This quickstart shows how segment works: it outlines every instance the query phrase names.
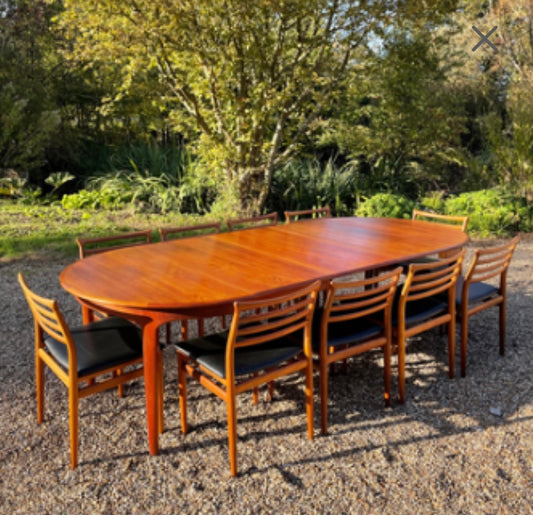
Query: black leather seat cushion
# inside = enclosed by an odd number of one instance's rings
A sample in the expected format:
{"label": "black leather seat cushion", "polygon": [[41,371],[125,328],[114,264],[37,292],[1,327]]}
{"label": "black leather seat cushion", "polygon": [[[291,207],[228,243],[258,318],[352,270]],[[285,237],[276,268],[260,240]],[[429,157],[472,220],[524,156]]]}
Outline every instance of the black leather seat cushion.
{"label": "black leather seat cushion", "polygon": [[[79,377],[90,374],[125,362],[134,359],[142,357],[142,339],[141,330],[131,322],[117,317],[110,317],[71,330],[77,353],[77,369]],[[66,345],[57,341],[48,335],[44,340],[47,349],[64,369],[68,371],[68,354]]]}
{"label": "black leather seat cushion", "polygon": [[[447,298],[443,297],[430,297],[414,301],[407,302],[405,318],[406,327],[420,323],[424,321],[440,315],[444,313],[448,310],[448,305]],[[397,290],[396,293],[393,306],[392,325],[397,327],[398,323],[398,304],[401,290]]]}
{"label": "black leather seat cushion", "polygon": [[[283,362],[298,355],[303,349],[302,343],[298,344],[296,339],[285,338],[263,344],[235,349],[235,375],[238,376],[259,371]],[[196,361],[220,377],[226,378],[225,360],[226,352],[227,332],[222,332],[182,342],[176,344],[177,350]]]}
{"label": "black leather seat cushion", "polygon": [[[328,346],[333,347],[347,345],[355,345],[371,338],[377,337],[383,333],[383,327],[380,325],[366,318],[361,318],[347,321],[334,323],[330,323],[328,327]],[[323,310],[317,309],[313,321],[313,350],[318,351],[320,344],[320,328]]]}
{"label": "black leather seat cushion", "polygon": [[[468,304],[475,304],[500,293],[498,288],[483,282],[479,282],[470,284],[468,294]],[[457,281],[456,296],[456,303],[459,307],[462,303],[462,293],[464,282],[462,275]]]}

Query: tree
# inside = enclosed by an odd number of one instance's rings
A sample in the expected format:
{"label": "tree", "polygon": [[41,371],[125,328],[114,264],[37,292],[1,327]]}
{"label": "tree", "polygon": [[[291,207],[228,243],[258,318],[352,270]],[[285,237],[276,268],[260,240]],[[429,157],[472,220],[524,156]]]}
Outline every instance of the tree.
{"label": "tree", "polygon": [[200,2],[196,0],[64,0],[65,9],[60,20],[62,28],[69,31],[72,38],[71,57],[86,65],[115,75],[119,83],[115,97],[107,99],[106,106],[133,92],[139,83],[157,79],[161,88],[157,104],[167,113],[175,129],[186,136],[194,147],[200,163],[221,189],[235,188],[242,210],[253,212],[261,211],[270,187],[273,171],[293,155],[302,136],[308,133],[322,109],[335,95],[348,67],[353,64],[354,51],[364,44],[370,34],[379,32],[394,18],[416,19],[425,10],[439,16],[444,4],[448,10],[454,2],[428,1],[420,7],[408,2],[317,0],[204,0]]}
{"label": "tree", "polygon": [[326,121],[322,142],[335,144],[358,168],[358,189],[368,195],[385,190],[417,197],[430,189],[450,189],[457,184],[457,168],[462,162],[461,134],[465,131],[466,120],[464,103],[448,76],[451,70],[459,66],[460,60],[449,55],[449,35],[454,31],[453,27],[436,29],[425,26],[419,27],[411,25],[390,28],[378,49],[357,67],[351,70],[351,78],[341,103],[342,109]]}
{"label": "tree", "polygon": [[533,200],[533,3],[529,0],[516,0],[512,2],[503,0],[496,5],[493,11],[488,13],[488,19],[499,26],[499,51],[495,60],[506,88],[505,96],[508,119],[501,124],[501,139],[493,139],[495,152],[504,175],[503,179],[514,187],[530,201]]}
{"label": "tree", "polygon": [[44,2],[5,1],[0,8],[0,168],[11,168],[22,174],[34,175],[44,161],[46,147],[53,136],[59,123],[59,114],[55,107],[50,89],[45,58],[50,41],[48,30],[48,21],[51,15],[51,9]]}
{"label": "tree", "polygon": [[471,14],[477,14],[476,25],[486,32],[492,27],[497,27],[490,39],[496,50],[485,43],[476,53],[478,68],[479,81],[485,91],[486,102],[489,108],[482,119],[487,150],[491,153],[494,170],[501,184],[512,187],[517,194],[526,196],[531,202],[533,197],[533,4],[530,0],[495,0],[489,3],[471,0],[468,5]]}

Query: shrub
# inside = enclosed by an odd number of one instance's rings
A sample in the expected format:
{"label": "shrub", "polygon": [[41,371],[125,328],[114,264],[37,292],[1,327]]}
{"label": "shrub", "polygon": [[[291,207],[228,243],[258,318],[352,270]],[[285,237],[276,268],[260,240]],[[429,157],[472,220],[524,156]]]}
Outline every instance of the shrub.
{"label": "shrub", "polygon": [[275,172],[270,193],[267,200],[266,211],[276,211],[280,213],[286,210],[293,210],[322,207],[328,204],[336,215],[349,213],[355,201],[354,189],[355,179],[353,167],[348,165],[342,166],[337,166],[332,158],[324,166],[318,160],[294,160]]}
{"label": "shrub", "polygon": [[525,199],[516,197],[503,189],[496,188],[464,193],[446,200],[445,205],[445,213],[452,215],[469,215],[468,231],[482,236],[504,236],[521,230],[528,231],[532,229],[532,211]]}
{"label": "shrub", "polygon": [[444,212],[445,208],[445,192],[441,191],[433,191],[435,192],[430,192],[423,197],[420,202],[420,208],[423,210],[438,212]]}
{"label": "shrub", "polygon": [[127,205],[133,206],[138,211],[148,211],[166,213],[172,210],[180,211],[183,200],[180,193],[180,189],[176,184],[175,180],[165,175],[157,176],[152,176],[138,172],[129,173],[124,171],[120,171],[113,174],[95,178],[89,180],[87,189],[80,190],[78,193],[62,196],[62,206],[67,209],[83,209],[87,208],[94,209],[102,208],[107,209],[119,209]]}
{"label": "shrub", "polygon": [[404,196],[390,193],[378,193],[369,198],[360,205],[355,212],[355,216],[372,217],[403,218],[411,218],[415,202]]}

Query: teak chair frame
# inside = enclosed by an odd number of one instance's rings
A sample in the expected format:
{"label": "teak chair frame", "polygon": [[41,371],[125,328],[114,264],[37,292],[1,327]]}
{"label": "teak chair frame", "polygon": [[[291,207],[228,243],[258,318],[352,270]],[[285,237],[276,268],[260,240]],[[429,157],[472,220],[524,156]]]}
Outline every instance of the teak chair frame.
{"label": "teak chair frame", "polygon": [[[452,215],[447,215],[414,209],[412,215],[413,220],[424,220],[450,225],[465,233],[466,233],[469,218],[468,216]],[[455,251],[446,251],[438,254],[440,258],[454,256]]]}
{"label": "teak chair frame", "polygon": [[[142,376],[144,371],[142,367],[125,372],[124,368],[135,365],[142,365],[142,357],[121,363],[120,368],[120,373],[117,373],[117,365],[101,369],[96,372],[79,376],[77,370],[77,351],[69,328],[59,308],[57,301],[39,296],[30,289],[23,276],[19,272],[18,279],[33,315],[35,331],[35,363],[37,410],[37,423],[42,423],[44,419],[45,399],[44,393],[45,383],[45,364],[64,383],[68,390],[71,466],[72,470],[77,466],[78,462],[79,403],[79,399],[110,389]],[[43,340],[45,333],[57,341],[62,343],[66,346],[68,354],[68,371],[64,369],[47,350]],[[101,378],[108,375],[112,376],[107,378]]]}
{"label": "teak chair frame", "polygon": [[[213,222],[198,225],[194,225],[178,227],[171,227],[159,228],[159,233],[162,241],[169,241],[175,239],[180,239],[199,236],[206,234],[210,234],[206,231],[212,230],[215,233],[221,233],[221,226],[220,222]],[[171,237],[172,236],[180,235],[176,238]]]}
{"label": "teak chair frame", "polygon": [[469,219],[469,216],[452,215],[448,215],[442,214],[421,210],[414,209],[412,213],[412,220],[428,219],[435,222],[440,223],[445,223],[449,225],[455,226],[463,232],[466,232],[467,227]]}
{"label": "teak chair frame", "polygon": [[[130,247],[138,246],[151,243],[151,229],[144,230],[99,237],[83,238],[77,238],[76,242],[78,246],[80,259],[113,250]],[[107,317],[107,313],[96,311],[82,304],[82,315],[83,323],[90,323]],[[123,384],[118,384],[118,393],[119,397],[123,397]],[[120,374],[120,369],[117,369],[117,374]],[[102,243],[106,245],[103,246],[97,246]]]}
{"label": "teak chair frame", "polygon": [[267,214],[226,220],[226,224],[228,228],[228,231],[232,231],[248,229],[258,227],[272,226],[277,225],[278,221],[278,216],[277,212],[272,212]]}
{"label": "teak chair frame", "polygon": [[331,210],[329,206],[323,206],[325,207],[310,209],[299,210],[285,211],[284,214],[286,223],[289,223],[297,221],[302,217],[310,217],[315,218],[324,217],[331,218]]}
{"label": "teak chair frame", "polygon": [[[320,381],[321,429],[323,434],[327,434],[328,371],[331,364],[374,349],[381,348],[384,356],[384,395],[386,407],[390,405],[391,376],[391,345],[392,337],[391,314],[395,291],[402,271],[400,266],[388,272],[368,279],[347,281],[343,280],[334,280],[330,282],[320,323],[319,365]],[[359,321],[370,318],[375,319],[376,323],[382,325],[383,329],[380,333],[345,345],[334,347],[328,345],[328,331],[330,326],[334,324],[349,321],[355,325]]]}
{"label": "teak chair frame", "polygon": [[[79,248],[79,252],[80,258],[84,258],[96,254],[116,249],[146,244],[151,242],[151,230],[145,230],[100,237],[84,238],[77,238],[76,242]],[[109,245],[105,245],[101,247],[98,246],[99,243],[109,243]],[[111,244],[115,242],[118,244]]]}
{"label": "teak chair frame", "polygon": [[[109,251],[123,248],[143,245],[151,242],[151,230],[139,231],[100,237],[84,238],[77,238],[76,242],[78,246],[80,259]],[[88,323],[108,316],[104,313],[97,312],[87,307],[82,305],[82,314],[84,323]],[[103,246],[97,246],[101,243],[107,244]]]}
{"label": "teak chair frame", "polygon": [[[398,380],[399,402],[405,402],[405,378],[406,344],[407,339],[433,328],[446,324],[448,328],[448,369],[450,378],[454,377],[455,354],[456,284],[461,268],[465,253],[465,248],[451,257],[443,258],[437,261],[428,263],[410,263],[408,273],[398,298],[397,308],[397,322],[393,330],[393,342],[398,352]],[[449,308],[443,313],[437,314],[407,327],[406,320],[407,307],[410,302],[431,298],[440,296]]]}
{"label": "teak chair frame", "polygon": [[[506,322],[506,301],[507,295],[506,284],[507,272],[515,249],[520,239],[518,235],[511,240],[502,245],[484,249],[476,249],[472,260],[466,273],[460,294],[461,300],[458,315],[460,322],[460,365],[462,378],[466,375],[468,335],[468,321],[469,317],[491,307],[499,306],[499,353],[503,356],[505,352]],[[499,276],[499,284],[497,289],[488,297],[469,305],[469,290],[471,285],[489,280]]]}
{"label": "teak chair frame", "polygon": [[[237,475],[237,435],[236,396],[241,393],[250,390],[281,377],[298,372],[305,373],[305,399],[307,418],[307,431],[309,440],[313,438],[313,371],[311,329],[313,314],[320,282],[317,281],[310,285],[278,296],[234,303],[234,313],[225,348],[225,378],[219,375],[178,350],[177,354],[179,395],[182,433],[188,433],[187,414],[187,376],[193,378],[224,401],[227,406],[227,415],[230,468],[232,477]],[[291,361],[268,367],[238,381],[235,372],[235,354],[239,349],[262,344],[292,335],[300,339],[303,332],[303,342],[301,354]]]}

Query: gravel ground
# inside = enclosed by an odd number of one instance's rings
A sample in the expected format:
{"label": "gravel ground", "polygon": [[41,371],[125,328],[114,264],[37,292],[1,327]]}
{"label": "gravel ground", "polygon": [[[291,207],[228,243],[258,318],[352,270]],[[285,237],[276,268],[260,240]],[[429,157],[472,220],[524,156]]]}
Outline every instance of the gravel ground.
{"label": "gravel ground", "polygon": [[407,361],[406,403],[385,409],[382,399],[382,378],[380,357],[368,354],[350,362],[347,374],[339,370],[330,380],[329,436],[319,435],[318,402],[315,402],[315,439],[307,440],[301,378],[278,381],[274,401],[253,405],[250,393],[240,396],[238,411],[238,440],[239,477],[230,478],[224,403],[196,384],[189,382],[190,432],[185,436],[180,433],[175,358],[171,348],[165,349],[165,433],[160,437],[161,454],[155,458],[148,455],[142,380],[129,385],[122,400],[112,390],[80,401],[80,464],[73,472],[69,467],[67,390],[47,371],[45,423],[36,425],[33,359],[33,328],[31,316],[16,280],[16,271],[23,271],[32,289],[59,300],[69,323],[80,323],[80,306],[59,287],[58,274],[69,262],[20,261],[0,264],[1,300],[0,423],[0,513],[48,514],[55,513],[156,513],[388,513],[392,514],[477,513],[533,514],[533,343],[533,285],[532,238],[525,238],[517,248],[508,277],[508,338],[505,358],[498,355],[497,311],[491,309],[471,319],[468,377],[448,380],[446,368],[446,338],[435,330],[409,343]]}

